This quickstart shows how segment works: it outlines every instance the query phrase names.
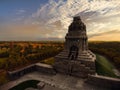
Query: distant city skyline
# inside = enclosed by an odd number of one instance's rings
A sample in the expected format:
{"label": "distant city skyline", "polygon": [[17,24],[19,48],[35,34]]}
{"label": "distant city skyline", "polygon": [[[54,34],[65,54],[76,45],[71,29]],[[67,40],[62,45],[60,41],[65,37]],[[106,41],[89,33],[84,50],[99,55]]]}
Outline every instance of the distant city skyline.
{"label": "distant city skyline", "polygon": [[89,38],[89,40],[102,41],[120,41],[120,1],[118,0],[0,0],[0,41],[18,40],[21,41],[30,41],[49,40],[64,40],[65,34],[67,33],[69,24],[72,22],[72,18],[76,15],[80,15],[82,20],[86,25],[87,29],[87,33]]}

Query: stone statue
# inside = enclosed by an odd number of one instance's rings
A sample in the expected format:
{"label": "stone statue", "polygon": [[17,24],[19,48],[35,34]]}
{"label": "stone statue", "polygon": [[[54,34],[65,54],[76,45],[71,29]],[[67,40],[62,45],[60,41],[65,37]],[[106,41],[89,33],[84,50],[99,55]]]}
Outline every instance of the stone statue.
{"label": "stone statue", "polygon": [[69,27],[69,32],[74,30],[79,31],[85,30],[86,32],[86,27],[83,22],[82,22],[80,17],[79,16],[75,16],[77,17],[74,17],[73,21]]}

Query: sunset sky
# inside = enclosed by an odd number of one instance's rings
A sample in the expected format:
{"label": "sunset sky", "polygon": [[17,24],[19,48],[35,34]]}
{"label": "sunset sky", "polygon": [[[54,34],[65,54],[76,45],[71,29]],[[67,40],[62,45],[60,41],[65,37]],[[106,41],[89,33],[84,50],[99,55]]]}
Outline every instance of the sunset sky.
{"label": "sunset sky", "polygon": [[72,22],[72,18],[76,15],[80,15],[83,22],[86,24],[87,28],[87,32],[89,39],[89,40],[102,41],[120,41],[120,0],[0,0],[0,41],[7,40],[5,41],[12,40],[22,40],[27,41],[36,40],[61,39],[59,40],[64,39],[66,32],[67,34],[68,25]]}

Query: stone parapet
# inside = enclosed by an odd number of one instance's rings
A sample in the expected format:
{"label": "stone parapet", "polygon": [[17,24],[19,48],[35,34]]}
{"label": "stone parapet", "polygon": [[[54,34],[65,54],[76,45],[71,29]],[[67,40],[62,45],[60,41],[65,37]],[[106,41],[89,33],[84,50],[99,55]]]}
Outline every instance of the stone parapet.
{"label": "stone parapet", "polygon": [[56,73],[53,67],[50,65],[39,63],[35,63],[37,64],[30,65],[20,69],[13,71],[8,71],[8,75],[11,80],[17,79],[22,76],[26,74],[34,71],[38,71],[44,73],[55,75]]}
{"label": "stone parapet", "polygon": [[36,69],[37,71],[49,74],[56,74],[56,73],[52,66],[50,65],[39,63],[36,64]]}
{"label": "stone parapet", "polygon": [[99,75],[88,75],[88,78],[86,82],[90,84],[96,85],[100,87],[105,87],[109,89],[110,90],[120,90],[120,79],[116,78],[113,78]]}

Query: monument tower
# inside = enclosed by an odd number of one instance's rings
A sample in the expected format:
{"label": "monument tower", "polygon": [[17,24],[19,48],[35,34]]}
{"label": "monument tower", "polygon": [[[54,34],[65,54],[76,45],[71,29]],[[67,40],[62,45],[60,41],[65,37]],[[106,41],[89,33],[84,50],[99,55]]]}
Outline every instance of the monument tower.
{"label": "monument tower", "polygon": [[86,27],[85,25],[81,20],[80,16],[75,16],[72,23],[71,23],[69,27],[68,32],[65,37],[66,42],[65,40],[64,50],[61,52],[56,56],[55,57],[55,64],[53,65],[56,71],[62,73],[71,75],[81,77],[87,77],[89,73],[90,74],[95,74],[95,63],[96,57],[88,48],[88,43],[87,38],[88,40],[86,33]]}

